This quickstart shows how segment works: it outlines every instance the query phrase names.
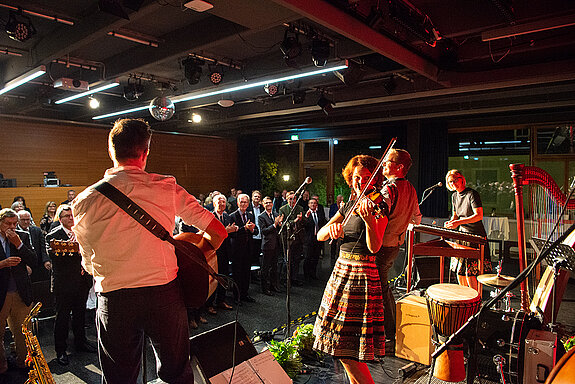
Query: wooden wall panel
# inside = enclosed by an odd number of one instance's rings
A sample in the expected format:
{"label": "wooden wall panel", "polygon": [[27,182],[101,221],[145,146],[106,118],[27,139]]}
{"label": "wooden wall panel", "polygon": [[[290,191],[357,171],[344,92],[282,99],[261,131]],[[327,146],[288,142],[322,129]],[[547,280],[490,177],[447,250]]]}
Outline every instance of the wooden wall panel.
{"label": "wooden wall panel", "polygon": [[[2,190],[0,203],[4,208],[11,204],[13,196],[21,195],[27,198],[25,188],[43,186],[43,171],[55,171],[60,183],[72,185],[63,189],[76,189],[80,191],[84,187],[76,187],[90,185],[100,179],[106,169],[113,165],[107,154],[107,139],[108,129],[67,123],[24,120],[13,120],[0,116],[0,171],[6,179],[16,178],[18,187]],[[176,176],[179,184],[193,194],[205,193],[217,189],[225,193],[233,186],[237,185],[237,146],[235,140],[177,135],[154,132],[147,171]],[[43,210],[43,203],[41,209],[34,208],[33,213],[36,218]],[[57,202],[67,199],[64,192]],[[34,201],[38,200],[35,193]]]}

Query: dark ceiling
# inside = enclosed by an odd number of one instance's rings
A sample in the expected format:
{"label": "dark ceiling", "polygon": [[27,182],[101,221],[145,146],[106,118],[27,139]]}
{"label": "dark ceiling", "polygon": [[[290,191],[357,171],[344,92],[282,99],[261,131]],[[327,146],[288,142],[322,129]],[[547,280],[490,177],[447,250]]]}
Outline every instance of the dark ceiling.
{"label": "dark ceiling", "polygon": [[[155,129],[227,136],[245,133],[308,128],[319,129],[339,126],[449,116],[472,116],[510,112],[571,111],[575,109],[575,0],[533,0],[527,1],[493,0],[466,1],[456,0],[329,0],[208,0],[214,7],[204,12],[193,11],[177,0],[46,0],[0,1],[0,21],[3,26],[19,14],[18,6],[36,28],[36,34],[24,42],[12,40],[3,30],[0,34],[0,83],[6,82],[39,65],[46,65],[47,73],[33,81],[0,96],[0,114],[104,124],[108,124],[119,116],[93,121],[94,116],[148,105],[154,97],[165,96],[177,99],[180,95],[220,89],[282,74],[314,70],[311,52],[314,39],[328,42],[330,49],[328,65],[347,58],[353,67],[343,73],[346,84],[332,73],[281,83],[277,95],[270,97],[262,87],[177,103],[175,115],[168,121],[154,124]],[[91,84],[118,79],[121,85],[96,95],[102,105],[96,110],[89,109],[85,98],[58,105],[56,101],[75,92],[52,87],[58,78],[82,80]],[[184,70],[186,58],[198,56],[206,59],[199,83],[190,86]],[[280,48],[286,36],[301,43],[302,53],[288,64]],[[141,96],[129,102],[124,96],[125,86],[141,85]],[[327,116],[316,103],[321,95],[336,104]],[[208,75],[213,69],[223,72],[223,82],[216,86],[209,81]],[[131,36],[157,46],[150,46],[112,36],[111,33]],[[204,117],[200,124],[188,123],[191,113],[199,113]],[[217,104],[220,99],[234,100],[235,105],[226,108]],[[38,13],[74,23],[69,25],[30,13]],[[145,110],[129,116],[152,118]]]}

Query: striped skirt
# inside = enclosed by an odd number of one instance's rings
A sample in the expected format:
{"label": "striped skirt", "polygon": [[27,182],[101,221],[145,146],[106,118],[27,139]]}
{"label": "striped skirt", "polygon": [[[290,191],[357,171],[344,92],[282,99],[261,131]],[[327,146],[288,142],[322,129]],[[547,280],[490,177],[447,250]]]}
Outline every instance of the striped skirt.
{"label": "striped skirt", "polygon": [[375,255],[360,255],[341,251],[325,290],[314,327],[314,349],[328,354],[338,358],[352,359],[360,361],[372,361],[376,357],[385,355],[384,310],[378,271],[375,262]]}

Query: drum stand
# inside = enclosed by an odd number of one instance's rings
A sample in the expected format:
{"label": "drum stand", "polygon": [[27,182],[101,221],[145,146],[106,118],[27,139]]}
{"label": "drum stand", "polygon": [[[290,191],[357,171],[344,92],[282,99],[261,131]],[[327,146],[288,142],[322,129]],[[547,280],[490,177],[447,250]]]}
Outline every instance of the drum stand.
{"label": "drum stand", "polygon": [[[470,326],[477,324],[477,320],[485,308],[489,308],[504,297],[509,292],[518,286],[533,271],[534,267],[542,261],[566,239],[575,229],[575,223],[573,223],[563,234],[548,247],[543,250],[515,279],[511,284],[501,290],[499,294],[492,298],[481,307],[477,313],[469,318],[465,324],[461,327],[452,335],[438,348],[432,354],[432,363],[431,367],[433,368],[436,358],[458,339],[462,337],[474,337],[474,329]],[[468,365],[467,383],[472,384],[476,374],[476,364],[470,361]],[[569,259],[570,266],[575,266],[574,260]],[[431,382],[431,375],[428,381]]]}

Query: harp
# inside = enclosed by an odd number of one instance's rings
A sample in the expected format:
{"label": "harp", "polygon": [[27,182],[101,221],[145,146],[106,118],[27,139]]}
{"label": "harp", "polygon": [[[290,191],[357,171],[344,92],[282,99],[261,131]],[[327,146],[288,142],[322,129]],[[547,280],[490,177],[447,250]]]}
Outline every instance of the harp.
{"label": "harp", "polygon": [[[541,168],[520,164],[510,164],[510,168],[514,185],[519,256],[519,270],[520,274],[525,268],[527,263],[526,246],[526,238],[524,208],[523,187],[529,185],[535,186],[530,189],[529,209],[532,219],[529,230],[532,236],[546,239],[551,232],[556,221],[564,219],[558,217],[562,206],[567,202],[567,209],[571,211],[575,210],[575,198],[567,201],[567,197],[548,173]],[[527,280],[521,282],[521,309],[526,312],[529,307],[529,296]],[[552,242],[561,234],[560,230],[551,238]],[[573,247],[573,239],[569,245]]]}

